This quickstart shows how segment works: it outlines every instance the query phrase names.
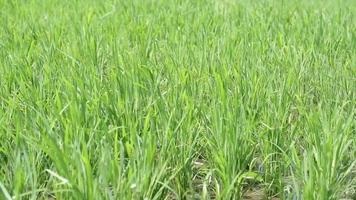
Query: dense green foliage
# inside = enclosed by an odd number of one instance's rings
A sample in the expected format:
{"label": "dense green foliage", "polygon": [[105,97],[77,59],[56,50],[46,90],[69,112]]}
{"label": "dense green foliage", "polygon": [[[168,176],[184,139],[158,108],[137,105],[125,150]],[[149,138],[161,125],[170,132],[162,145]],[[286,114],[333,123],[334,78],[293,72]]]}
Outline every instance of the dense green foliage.
{"label": "dense green foliage", "polygon": [[265,198],[284,199],[354,199],[356,186],[356,131],[355,119],[356,49],[355,2],[346,0],[287,1],[267,0],[260,1],[222,0],[112,0],[108,1],[90,0],[0,0],[0,199],[223,199]]}

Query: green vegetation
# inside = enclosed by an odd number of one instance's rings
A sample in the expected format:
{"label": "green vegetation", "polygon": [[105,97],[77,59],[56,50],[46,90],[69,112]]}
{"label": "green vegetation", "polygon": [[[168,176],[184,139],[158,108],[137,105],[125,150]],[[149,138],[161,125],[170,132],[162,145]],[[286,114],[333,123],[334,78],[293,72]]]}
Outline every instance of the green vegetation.
{"label": "green vegetation", "polygon": [[0,5],[0,199],[76,199],[80,200],[115,199],[140,199],[144,200],[197,199],[355,199],[356,195],[356,95],[356,29],[355,20],[356,2],[351,0],[283,0],[244,1],[240,0],[63,0],[1,0]]}

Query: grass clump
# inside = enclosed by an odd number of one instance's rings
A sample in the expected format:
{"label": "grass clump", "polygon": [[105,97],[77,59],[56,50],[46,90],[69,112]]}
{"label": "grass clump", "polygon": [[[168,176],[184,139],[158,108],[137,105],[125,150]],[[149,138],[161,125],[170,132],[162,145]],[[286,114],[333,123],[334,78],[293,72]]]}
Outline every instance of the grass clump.
{"label": "grass clump", "polygon": [[0,2],[0,199],[232,199],[354,199],[356,194],[355,103],[356,46],[355,31],[355,2],[346,0],[308,1],[282,1],[266,0],[260,1],[216,0],[159,0],[61,1],[15,0]]}

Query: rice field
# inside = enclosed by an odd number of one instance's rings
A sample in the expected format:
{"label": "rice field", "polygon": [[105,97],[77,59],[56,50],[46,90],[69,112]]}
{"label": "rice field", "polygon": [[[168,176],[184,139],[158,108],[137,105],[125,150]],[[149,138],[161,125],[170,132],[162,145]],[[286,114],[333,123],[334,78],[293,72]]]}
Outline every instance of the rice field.
{"label": "rice field", "polygon": [[78,200],[130,200],[226,199],[321,200],[356,199],[356,2],[351,0],[150,0],[0,0],[0,200]]}

